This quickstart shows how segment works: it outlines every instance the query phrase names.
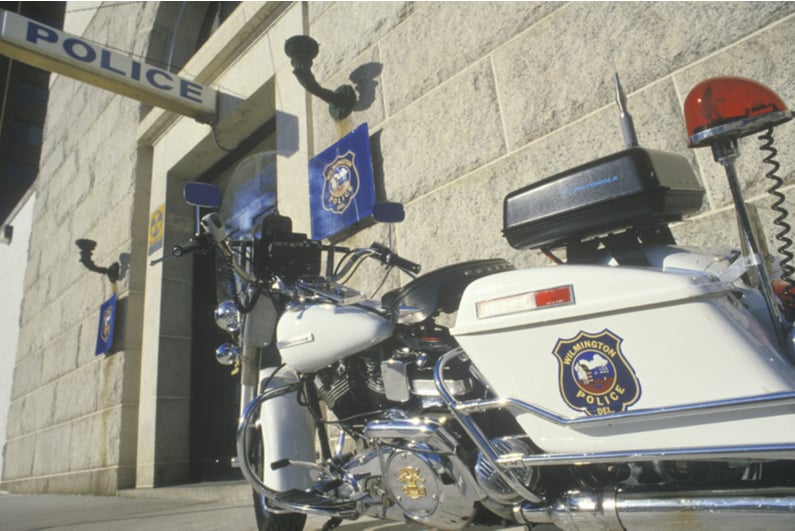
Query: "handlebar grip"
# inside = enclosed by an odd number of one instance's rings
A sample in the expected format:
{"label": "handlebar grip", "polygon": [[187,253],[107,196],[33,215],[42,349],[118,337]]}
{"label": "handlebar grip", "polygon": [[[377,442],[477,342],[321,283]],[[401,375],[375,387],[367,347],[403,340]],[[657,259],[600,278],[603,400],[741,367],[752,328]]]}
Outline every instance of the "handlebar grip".
{"label": "handlebar grip", "polygon": [[175,245],[172,248],[172,252],[175,257],[180,257],[186,254],[207,249],[208,245],[203,233],[202,235],[192,238],[186,242],[181,244]]}
{"label": "handlebar grip", "polygon": [[403,258],[393,253],[392,254],[389,261],[389,265],[393,265],[398,267],[404,270],[417,274],[421,271],[421,266],[416,263]]}
{"label": "handlebar grip", "polygon": [[401,257],[385,246],[375,243],[373,243],[371,247],[379,252],[379,257],[384,264],[397,267],[406,271],[417,274],[421,271],[421,265]]}

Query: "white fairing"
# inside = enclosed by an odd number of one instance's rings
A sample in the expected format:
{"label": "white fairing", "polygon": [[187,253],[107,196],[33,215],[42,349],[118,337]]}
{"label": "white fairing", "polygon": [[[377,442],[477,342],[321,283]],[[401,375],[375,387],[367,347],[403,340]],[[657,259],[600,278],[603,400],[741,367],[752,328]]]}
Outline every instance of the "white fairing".
{"label": "white fairing", "polygon": [[[300,405],[295,391],[263,402],[260,411],[260,419],[265,455],[263,477],[263,483],[274,491],[282,492],[294,489],[304,490],[312,485],[312,479],[307,468],[295,466],[288,466],[272,470],[270,463],[286,459],[293,461],[311,462],[315,460],[313,421],[311,415],[306,407]],[[298,378],[297,373],[283,367],[268,384],[268,388],[279,387],[297,382]],[[260,382],[268,378],[273,372],[274,368],[267,368],[260,371]]]}
{"label": "white fairing", "polygon": [[375,313],[356,306],[338,306],[331,304],[315,304],[306,306],[298,310],[286,311],[280,319],[277,328],[277,346],[286,365],[300,372],[313,372],[377,344],[389,337],[394,329],[391,321]]}
{"label": "white fairing", "polygon": [[[703,271],[673,274],[649,269],[579,265],[513,271],[486,277],[471,284],[464,293],[453,334],[498,396],[515,398],[564,419],[571,419],[734,399],[795,390],[795,370],[768,339],[766,331],[732,294],[729,287],[711,279]],[[738,408],[727,413],[697,413],[672,415],[666,420],[633,421],[588,427],[568,427],[533,414],[519,415],[518,421],[537,446],[548,452],[579,452],[618,451],[701,446],[790,443],[795,442],[795,412],[792,407],[757,406],[749,409]],[[478,304],[524,293],[570,285],[574,295],[571,303],[537,308],[511,306],[505,314],[478,317]],[[593,387],[599,366],[605,369],[602,388]]]}

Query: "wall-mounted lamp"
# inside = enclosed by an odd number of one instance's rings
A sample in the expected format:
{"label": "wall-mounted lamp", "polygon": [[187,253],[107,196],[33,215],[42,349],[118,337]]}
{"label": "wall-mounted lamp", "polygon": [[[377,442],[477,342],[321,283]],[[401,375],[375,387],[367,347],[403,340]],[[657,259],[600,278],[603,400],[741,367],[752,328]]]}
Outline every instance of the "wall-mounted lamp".
{"label": "wall-mounted lamp", "polygon": [[319,44],[309,36],[298,35],[287,39],[285,43],[285,52],[291,60],[294,75],[306,90],[329,104],[329,111],[334,120],[341,120],[350,114],[356,102],[356,94],[354,88],[349,85],[341,85],[333,92],[320,86],[311,71],[312,62],[319,52]]}
{"label": "wall-mounted lamp", "polygon": [[119,279],[120,273],[120,265],[117,261],[106,268],[97,266],[93,261],[92,254],[97,244],[95,241],[88,239],[79,239],[75,241],[80,250],[80,261],[85,267],[91,271],[107,275],[111,282],[115,282]]}

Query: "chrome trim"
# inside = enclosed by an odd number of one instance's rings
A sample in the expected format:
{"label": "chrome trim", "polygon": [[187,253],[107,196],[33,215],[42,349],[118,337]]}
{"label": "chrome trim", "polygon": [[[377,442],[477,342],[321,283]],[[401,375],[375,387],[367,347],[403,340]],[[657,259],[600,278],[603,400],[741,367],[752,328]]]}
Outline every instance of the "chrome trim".
{"label": "chrome trim", "polygon": [[[511,398],[501,398],[458,402],[450,392],[445,381],[441,378],[448,363],[453,359],[466,355],[460,347],[446,353],[438,360],[434,370],[434,380],[441,396],[453,416],[457,419],[486,459],[492,463],[506,481],[532,503],[539,503],[539,497],[525,489],[509,470],[513,468],[533,466],[570,465],[593,463],[625,462],[654,460],[719,459],[740,458],[795,459],[795,443],[765,445],[682,448],[665,448],[635,451],[620,451],[585,453],[556,453],[501,457],[477,424],[470,417],[471,413],[484,412],[496,409],[506,409],[514,413],[530,413],[559,426],[584,430],[627,423],[655,421],[683,415],[713,415],[717,413],[769,406],[790,407],[795,406],[795,393],[787,392],[660,408],[629,411],[596,417],[565,418],[536,406]],[[477,375],[477,370],[473,365],[473,374]]]}
{"label": "chrome trim", "polygon": [[388,440],[392,439],[426,443],[435,452],[445,452],[451,454],[455,453],[457,443],[454,437],[445,430],[441,424],[431,420],[409,419],[393,419],[391,420],[374,420],[365,425],[362,432],[365,437],[371,439]]}
{"label": "chrome trim", "polygon": [[768,487],[764,488],[729,490],[671,490],[651,491],[647,489],[569,491],[549,505],[540,506],[524,503],[514,506],[514,518],[521,524],[553,524],[559,528],[585,530],[626,529],[698,529],[702,530],[791,529],[795,510],[795,489],[788,487]]}
{"label": "chrome trim", "polygon": [[[256,397],[247,405],[242,414],[237,428],[236,441],[237,455],[240,469],[244,477],[253,488],[260,494],[268,498],[268,502],[280,508],[288,511],[329,517],[352,518],[358,515],[352,503],[341,501],[337,504],[331,499],[323,497],[325,508],[316,507],[303,502],[290,502],[290,493],[285,493],[271,489],[259,478],[249,458],[250,432],[254,429],[260,407],[267,400],[297,391],[301,385],[300,381],[278,387],[268,389]],[[310,499],[313,495],[306,493],[299,493],[304,500]],[[300,463],[296,465],[305,466],[308,463]]]}
{"label": "chrome trim", "polygon": [[456,402],[445,388],[447,382],[440,383],[436,376],[436,370],[441,372],[450,360],[457,357],[466,355],[461,348],[445,353],[437,363],[434,376],[436,384],[443,396],[448,395],[450,399],[445,398],[450,408],[463,415],[495,409],[507,408],[519,413],[530,413],[560,426],[568,428],[613,426],[619,423],[626,423],[664,420],[685,415],[711,415],[724,412],[736,412],[740,410],[750,410],[764,406],[795,407],[795,392],[781,392],[722,400],[656,408],[640,409],[598,416],[586,416],[575,418],[566,418],[537,406],[512,398],[502,398]]}
{"label": "chrome trim", "polygon": [[277,342],[277,348],[281,350],[287,349],[298,346],[311,343],[315,341],[315,336],[311,333],[301,335],[290,338],[288,338]]}
{"label": "chrome trim", "polygon": [[541,503],[543,498],[526,488],[511,471],[497,464],[500,456],[496,449],[491,445],[489,440],[476,424],[469,418],[468,414],[457,410],[455,406],[457,402],[447,388],[444,379],[444,369],[449,361],[464,354],[463,349],[457,348],[444,354],[437,362],[434,368],[434,380],[441,396],[451,413],[459,422],[464,429],[469,435],[475,445],[487,461],[491,463],[501,478],[512,488],[524,498],[533,503]]}
{"label": "chrome trim", "polygon": [[215,323],[220,329],[233,334],[240,331],[242,319],[235,303],[230,300],[225,300],[218,304],[214,310],[213,314]]}
{"label": "chrome trim", "polygon": [[[439,396],[438,390],[433,380],[429,379],[415,379],[411,381],[411,391],[413,395],[424,397],[435,397]],[[462,379],[454,380],[448,379],[444,381],[453,396],[457,396],[465,394],[472,390],[472,382],[468,379]]]}
{"label": "chrome trim", "polygon": [[653,420],[654,421],[687,415],[707,414],[712,415],[717,413],[742,410],[774,405],[782,407],[787,406],[795,406],[795,392],[782,392],[747,397],[658,408],[640,409],[615,413],[608,415],[579,417],[571,419],[563,417],[539,407],[513,398],[503,398],[462,402],[455,403],[452,407],[465,414],[488,411],[493,409],[508,408],[520,413],[530,413],[563,427],[578,428],[596,427]]}
{"label": "chrome trim", "polygon": [[585,453],[572,453],[538,454],[523,456],[508,456],[496,459],[498,464],[507,468],[512,468],[532,466],[573,465],[603,463],[628,462],[636,462],[654,460],[664,461],[695,460],[753,459],[795,459],[795,444],[775,444],[768,445],[680,448],[667,448],[647,450],[637,450]]}
{"label": "chrome trim", "polygon": [[791,111],[787,110],[775,111],[762,115],[734,120],[728,123],[717,125],[707,129],[702,130],[692,135],[689,139],[691,147],[702,147],[710,144],[720,138],[724,138],[727,133],[736,138],[783,123],[791,119],[793,115]]}
{"label": "chrome trim", "polygon": [[388,400],[401,403],[408,402],[411,398],[409,381],[406,362],[396,359],[390,359],[381,362],[380,367],[382,377],[384,392]]}

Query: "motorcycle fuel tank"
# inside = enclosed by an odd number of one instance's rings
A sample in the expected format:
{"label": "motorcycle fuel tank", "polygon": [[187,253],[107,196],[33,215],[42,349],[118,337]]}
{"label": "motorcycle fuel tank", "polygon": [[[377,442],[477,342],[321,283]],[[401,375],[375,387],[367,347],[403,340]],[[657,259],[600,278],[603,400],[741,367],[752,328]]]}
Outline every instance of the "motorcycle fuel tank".
{"label": "motorcycle fuel tank", "polygon": [[[584,265],[563,266],[506,272],[474,281],[464,293],[453,335],[497,395],[530,404],[536,413],[521,414],[516,418],[537,445],[547,452],[586,452],[698,446],[707,447],[725,444],[775,444],[795,441],[795,407],[757,403],[752,407],[724,407],[735,400],[795,391],[795,370],[768,338],[767,332],[731,293],[731,288],[700,272],[673,274],[649,269]],[[575,425],[570,421],[582,419],[594,421]]]}
{"label": "motorcycle fuel tank", "polygon": [[393,328],[391,321],[373,312],[357,306],[339,306],[332,304],[315,304],[302,307],[296,310],[288,310],[281,317],[277,326],[277,346],[284,362],[287,366],[301,372],[315,372],[349,356],[362,351],[379,343],[391,335]]}

